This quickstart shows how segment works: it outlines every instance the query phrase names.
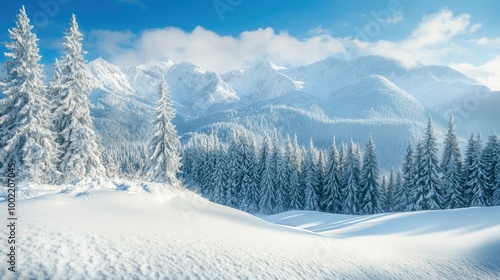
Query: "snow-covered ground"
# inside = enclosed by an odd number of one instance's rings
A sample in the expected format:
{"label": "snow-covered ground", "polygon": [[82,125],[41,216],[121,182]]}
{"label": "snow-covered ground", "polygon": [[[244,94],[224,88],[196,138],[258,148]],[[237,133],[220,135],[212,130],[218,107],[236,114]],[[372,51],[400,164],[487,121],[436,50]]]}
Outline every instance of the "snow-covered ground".
{"label": "snow-covered ground", "polygon": [[[7,271],[6,261],[0,262],[0,279],[500,279],[500,207],[360,216],[335,215],[301,211],[258,217],[212,203],[189,191],[171,189],[163,185],[119,180],[87,180],[65,187],[65,192],[18,201],[19,227],[17,231],[18,253],[17,275]],[[1,218],[5,220],[6,204],[0,202]],[[52,192],[46,186],[43,193]]]}

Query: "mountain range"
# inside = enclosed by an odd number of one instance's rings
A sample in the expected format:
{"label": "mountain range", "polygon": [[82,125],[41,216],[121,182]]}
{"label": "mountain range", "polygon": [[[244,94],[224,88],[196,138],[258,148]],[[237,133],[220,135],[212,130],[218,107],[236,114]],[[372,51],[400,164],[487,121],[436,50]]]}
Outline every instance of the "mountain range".
{"label": "mountain range", "polygon": [[229,131],[237,129],[258,135],[276,130],[283,136],[296,134],[300,143],[305,144],[312,138],[318,147],[328,148],[334,135],[339,143],[352,140],[363,143],[371,133],[374,139],[384,167],[398,166],[407,141],[418,139],[428,118],[431,114],[438,129],[438,134],[442,135],[450,114],[454,114],[460,136],[466,139],[472,130],[488,134],[500,128],[497,109],[500,105],[500,95],[461,73],[445,66],[422,66],[407,68],[394,60],[376,56],[366,56],[347,61],[330,57],[309,65],[293,68],[280,67],[269,61],[263,62],[244,70],[238,69],[221,75],[189,62],[153,61],[142,65],[125,68],[114,65],[102,59],[91,61],[88,65],[91,74],[93,90],[90,97],[93,105],[92,111],[97,129],[101,134],[104,145],[110,147],[117,142],[145,142],[150,134],[159,81],[163,78],[167,81],[177,115],[174,122],[184,140],[195,133],[207,133],[214,130],[221,135],[230,135]]}

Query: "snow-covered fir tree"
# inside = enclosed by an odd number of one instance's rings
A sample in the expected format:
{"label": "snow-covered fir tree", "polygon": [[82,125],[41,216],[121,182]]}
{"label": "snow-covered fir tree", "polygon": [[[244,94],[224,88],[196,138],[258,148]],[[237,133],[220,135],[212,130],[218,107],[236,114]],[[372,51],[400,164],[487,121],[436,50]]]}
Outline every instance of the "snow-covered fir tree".
{"label": "snow-covered fir tree", "polygon": [[175,114],[169,94],[166,82],[162,80],[159,87],[159,97],[155,123],[154,121],[155,129],[154,134],[149,145],[149,158],[145,170],[146,177],[153,181],[165,183],[175,186],[179,186],[180,182],[177,176],[180,168],[179,141],[175,127],[172,123]]}
{"label": "snow-covered fir tree", "polygon": [[386,205],[387,201],[386,200],[386,196],[388,188],[388,182],[386,174],[384,174],[382,175],[382,179],[380,185],[380,186],[382,201],[382,208],[383,212],[388,212],[386,209]]}
{"label": "snow-covered fir tree", "polygon": [[324,179],[322,195],[320,203],[322,210],[331,213],[342,213],[342,197],[342,179],[340,175],[339,164],[339,156],[337,151],[335,138],[333,138],[332,143],[330,150],[326,167],[325,175]]}
{"label": "snow-covered fir tree", "polygon": [[260,196],[259,209],[261,213],[268,214],[272,214],[274,210],[276,199],[275,194],[276,196],[275,184],[276,172],[275,165],[273,161],[272,152],[271,141],[268,135],[265,135],[260,158],[261,165],[262,163],[260,174]]}
{"label": "snow-covered fir tree", "polygon": [[[60,143],[62,154],[59,166],[59,170],[62,172],[64,181],[69,182],[79,178],[104,175],[105,171],[101,159],[101,149],[98,143],[98,139],[94,129],[89,107],[90,102],[88,96],[91,88],[89,74],[85,64],[85,60],[83,56],[86,52],[82,48],[82,35],[79,30],[75,15],[73,15],[70,23],[70,27],[66,32],[63,54],[60,66],[62,74],[61,90],[57,99],[56,122],[57,131],[60,135]],[[176,166],[172,166],[172,170],[176,170]]]}
{"label": "snow-covered fir tree", "polygon": [[465,206],[464,195],[464,191],[462,179],[461,170],[457,161],[457,157],[451,157],[446,166],[446,171],[443,176],[443,186],[446,191],[446,197],[444,205],[444,209],[450,209],[461,208]]}
{"label": "snow-covered fir tree", "polygon": [[482,155],[482,159],[484,166],[483,165],[486,178],[488,200],[489,204],[491,204],[494,191],[498,177],[497,179],[495,171],[499,163],[497,157],[500,152],[500,146],[498,141],[498,137],[496,132],[489,137],[487,142],[483,150]]}
{"label": "snow-covered fir tree", "polygon": [[258,192],[259,182],[257,154],[256,147],[253,140],[247,135],[243,135],[240,144],[240,151],[241,161],[239,162],[241,165],[240,169],[242,173],[241,184],[238,189],[238,202],[239,200],[241,210],[253,213],[258,211],[258,207],[259,197],[257,193]]}
{"label": "snow-covered fir tree", "polygon": [[406,148],[405,155],[403,160],[402,173],[402,178],[403,182],[401,187],[399,191],[396,196],[397,205],[395,211],[406,211],[410,205],[410,200],[414,187],[414,159],[413,148],[410,140]]}
{"label": "snow-covered fir tree", "polygon": [[235,208],[239,208],[238,194],[240,189],[243,175],[241,159],[240,147],[241,137],[233,132],[231,136],[231,140],[228,148],[227,157],[227,166],[229,173],[229,181],[227,190],[226,195],[226,205]]}
{"label": "snow-covered fir tree", "polygon": [[438,151],[437,146],[436,139],[431,116],[429,118],[422,148],[421,168],[419,172],[420,176],[418,184],[422,185],[424,189],[424,209],[429,210],[435,210],[442,209],[442,194],[440,178],[440,169],[437,154]]}
{"label": "snow-covered fir tree", "polygon": [[273,156],[272,156],[275,167],[276,176],[275,179],[275,187],[276,195],[274,211],[278,213],[285,211],[287,206],[286,203],[286,198],[288,194],[289,174],[288,168],[288,164],[285,160],[284,150],[280,146],[280,145],[278,136],[275,130],[273,137]]}
{"label": "snow-covered fir tree", "polygon": [[[500,206],[500,152],[496,153],[496,158],[497,164],[495,168],[495,175],[496,181],[494,182],[494,186],[492,200],[491,205],[494,206]],[[500,141],[497,141],[497,150],[499,150],[500,151]]]}
{"label": "snow-covered fir tree", "polygon": [[1,84],[3,92],[6,97],[0,101],[0,174],[7,174],[7,168],[12,162],[16,167],[16,176],[19,181],[25,180],[40,183],[53,183],[58,180],[60,174],[57,170],[57,164],[59,152],[58,147],[55,142],[56,136],[53,130],[51,108],[48,102],[47,89],[42,80],[42,67],[39,63],[41,58],[37,44],[37,36],[32,32],[33,28],[23,6],[17,16],[16,27],[9,30],[11,41],[4,44],[9,51],[5,53],[6,59],[6,82]]}
{"label": "snow-covered fir tree", "polygon": [[226,204],[225,197],[226,193],[225,193],[228,182],[227,166],[225,153],[222,144],[217,141],[217,147],[214,152],[214,161],[215,159],[214,169],[211,175],[210,182],[209,182],[211,193],[212,191],[211,197],[214,202],[222,204]]}
{"label": "snow-covered fir tree", "polygon": [[297,137],[295,135],[294,142],[292,145],[292,149],[290,159],[290,203],[289,210],[302,210],[304,206],[303,200],[303,196],[302,187],[300,180],[301,166],[301,160],[300,149],[298,145]]}
{"label": "snow-covered fir tree", "polygon": [[472,195],[470,187],[468,182],[473,180],[473,176],[475,168],[474,163],[475,165],[475,159],[477,159],[477,155],[481,151],[477,151],[478,145],[476,144],[476,140],[474,132],[471,132],[465,151],[465,155],[462,172],[464,193],[464,203],[466,207],[470,206],[472,199]]}
{"label": "snow-covered fir tree", "polygon": [[475,138],[471,164],[469,165],[470,170],[469,177],[466,185],[469,191],[471,199],[469,206],[478,207],[489,206],[488,187],[486,175],[486,171],[487,163],[482,155],[482,142],[480,134],[478,134],[476,140]]}
{"label": "snow-covered fir tree", "polygon": [[409,202],[407,207],[407,211],[419,211],[427,209],[426,205],[424,181],[421,180],[422,176],[422,169],[423,147],[423,141],[420,139],[418,139],[414,155],[412,170],[412,188],[409,193]]}
{"label": "snow-covered fir tree", "polygon": [[442,157],[441,167],[443,174],[442,180],[443,192],[443,207],[449,209],[464,207],[464,203],[463,199],[464,193],[461,170],[462,170],[462,159],[455,127],[453,116],[451,116],[450,119],[448,129],[444,144],[443,159]]}
{"label": "snow-covered fir tree", "polygon": [[382,199],[379,182],[380,183],[378,162],[375,151],[375,146],[373,142],[372,136],[371,135],[366,143],[365,152],[363,156],[363,161],[360,182],[361,189],[360,212],[362,214],[374,214],[382,212]]}
{"label": "snow-covered fir tree", "polygon": [[309,148],[304,166],[305,178],[305,193],[304,210],[319,211],[319,203],[318,192],[319,188],[318,173],[318,163],[319,157],[318,152],[314,146],[312,139],[310,139]]}
{"label": "snow-covered fir tree", "polygon": [[384,204],[384,208],[385,212],[391,212],[395,211],[394,208],[394,204],[395,198],[394,198],[396,186],[394,170],[392,167],[387,183],[384,194],[384,199],[385,203]]}
{"label": "snow-covered fir tree", "polygon": [[344,174],[345,178],[340,182],[343,187],[341,191],[343,199],[342,206],[342,213],[347,214],[358,214],[360,210],[361,200],[361,188],[360,184],[361,168],[361,157],[358,149],[352,140],[347,150],[347,152],[344,167]]}
{"label": "snow-covered fir tree", "polygon": [[441,170],[446,173],[450,161],[453,156],[455,161],[458,165],[459,171],[462,167],[462,158],[458,138],[456,131],[453,115],[450,118],[448,126],[448,130],[445,138],[444,143],[443,155],[441,163]]}
{"label": "snow-covered fir tree", "polygon": [[401,203],[401,200],[397,197],[403,194],[402,190],[403,186],[404,183],[402,174],[400,170],[398,170],[396,177],[395,183],[394,198],[394,206],[393,210],[394,212],[398,212],[403,211],[401,205],[398,203]]}

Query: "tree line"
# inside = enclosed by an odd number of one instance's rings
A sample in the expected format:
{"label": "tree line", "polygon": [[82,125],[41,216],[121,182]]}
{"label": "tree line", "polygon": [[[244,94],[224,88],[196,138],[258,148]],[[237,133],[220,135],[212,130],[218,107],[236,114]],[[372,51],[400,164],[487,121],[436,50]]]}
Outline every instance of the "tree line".
{"label": "tree line", "polygon": [[442,156],[439,161],[437,142],[431,117],[429,119],[426,131],[414,147],[409,141],[400,171],[391,170],[388,178],[380,172],[373,139],[369,137],[362,152],[359,144],[353,142],[341,144],[339,150],[334,138],[328,152],[315,148],[312,139],[307,148],[300,145],[289,137],[282,141],[276,132],[271,136],[266,134],[261,141],[250,134],[234,132],[228,143],[222,143],[214,133],[208,137],[195,137],[183,148],[182,173],[185,184],[212,201],[253,213],[271,214],[289,210],[308,210],[347,214],[372,214],[384,212],[448,209],[475,206],[500,205],[500,143],[496,134],[491,135],[484,147],[480,135],[471,135],[463,159],[453,119],[450,119]]}

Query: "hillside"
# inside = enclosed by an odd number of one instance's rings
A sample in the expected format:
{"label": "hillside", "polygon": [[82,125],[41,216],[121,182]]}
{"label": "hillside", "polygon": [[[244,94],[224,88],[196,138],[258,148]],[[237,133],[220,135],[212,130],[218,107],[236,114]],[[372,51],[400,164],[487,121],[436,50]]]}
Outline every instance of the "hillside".
{"label": "hillside", "polygon": [[[0,266],[1,279],[39,279],[49,277],[56,279],[95,279],[99,278],[158,279],[242,279],[340,279],[498,279],[500,272],[498,253],[500,249],[500,207],[363,216],[351,216],[304,212],[290,212],[259,218],[236,210],[211,203],[189,191],[171,189],[163,185],[131,181],[94,179],[79,182],[75,185],[64,186],[65,192],[24,200],[19,202],[18,272],[17,278],[9,277],[4,262]],[[39,188],[58,190],[52,186],[29,186],[33,190]]]}

